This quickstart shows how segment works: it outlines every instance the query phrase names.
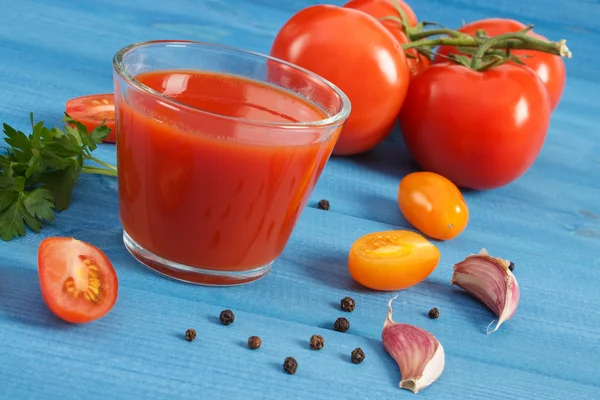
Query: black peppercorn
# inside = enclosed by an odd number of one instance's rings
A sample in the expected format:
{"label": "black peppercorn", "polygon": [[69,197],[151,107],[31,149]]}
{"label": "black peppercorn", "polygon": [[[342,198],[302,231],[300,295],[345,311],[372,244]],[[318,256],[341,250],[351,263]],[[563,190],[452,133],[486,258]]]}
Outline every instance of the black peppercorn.
{"label": "black peppercorn", "polygon": [[515,263],[511,261],[508,267],[508,268],[510,271],[514,271],[515,264],[513,264]]}
{"label": "black peppercorn", "polygon": [[196,333],[195,329],[187,329],[185,335],[185,339],[190,342],[194,340],[196,337]]}
{"label": "black peppercorn", "polygon": [[253,350],[257,349],[261,346],[262,342],[262,340],[257,336],[251,336],[248,340],[248,347]]}
{"label": "black peppercorn", "polygon": [[435,308],[430,309],[428,314],[429,316],[429,318],[434,319],[438,318],[440,315],[438,308],[433,307]]}
{"label": "black peppercorn", "polygon": [[295,374],[297,369],[298,365],[297,361],[292,357],[288,357],[284,359],[283,367],[284,371],[288,373],[289,374]]}
{"label": "black peppercorn", "polygon": [[322,336],[318,335],[313,335],[310,339],[310,345],[311,349],[315,350],[319,350],[323,348],[324,346],[324,340]]}
{"label": "black peppercorn", "polygon": [[353,350],[351,354],[351,359],[352,363],[359,364],[363,362],[365,358],[365,355],[362,349],[361,348],[357,348]]}
{"label": "black peppercorn", "polygon": [[324,210],[329,210],[330,206],[329,200],[323,199],[318,202],[318,208]]}
{"label": "black peppercorn", "polygon": [[334,330],[341,332],[345,332],[349,330],[350,326],[350,322],[345,318],[341,317],[335,321],[334,326]]}
{"label": "black peppercorn", "polygon": [[219,317],[220,321],[223,325],[229,325],[234,322],[235,317],[233,312],[232,311],[228,309],[221,312]]}
{"label": "black peppercorn", "polygon": [[355,300],[349,297],[346,297],[341,300],[341,309],[344,311],[348,312],[352,312],[355,308]]}

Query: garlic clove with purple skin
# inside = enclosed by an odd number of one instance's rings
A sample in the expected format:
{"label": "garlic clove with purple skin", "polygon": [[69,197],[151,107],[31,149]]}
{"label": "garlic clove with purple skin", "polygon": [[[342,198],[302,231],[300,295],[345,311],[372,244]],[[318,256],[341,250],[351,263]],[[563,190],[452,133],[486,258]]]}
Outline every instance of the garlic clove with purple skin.
{"label": "garlic clove with purple skin", "polygon": [[382,339],[384,347],[396,362],[400,370],[401,376],[399,387],[417,393],[422,389],[430,385],[441,376],[445,363],[445,354],[442,346],[435,336],[425,330],[409,324],[396,323],[392,319],[392,303],[397,296],[389,300],[387,317],[382,332]]}
{"label": "garlic clove with purple skin", "polygon": [[455,265],[451,283],[463,289],[481,301],[499,317],[493,330],[488,330],[494,321],[488,326],[487,334],[495,332],[501,324],[513,316],[518,306],[520,295],[520,290],[516,278],[509,268],[510,262],[500,258],[491,257],[486,250],[482,249],[479,254],[472,254],[459,263]]}

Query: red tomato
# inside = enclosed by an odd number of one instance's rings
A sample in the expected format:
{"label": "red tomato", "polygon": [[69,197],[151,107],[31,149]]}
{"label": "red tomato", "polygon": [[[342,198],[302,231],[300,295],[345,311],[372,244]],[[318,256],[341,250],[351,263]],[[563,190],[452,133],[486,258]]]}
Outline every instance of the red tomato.
{"label": "red tomato", "polygon": [[90,244],[73,238],[61,237],[51,237],[43,240],[39,246],[38,255],[38,270],[42,295],[45,302],[53,313],[67,322],[76,323],[86,323],[97,319],[108,313],[116,302],[118,289],[118,282],[116,273],[110,261],[102,251]]}
{"label": "red tomato", "polygon": [[75,120],[86,126],[89,133],[103,122],[106,118],[105,125],[112,130],[104,142],[115,143],[115,111],[113,94],[95,94],[75,98],[68,100],[66,104],[66,112]]}
{"label": "red tomato", "polygon": [[[411,78],[415,76],[420,73],[431,65],[430,59],[426,56],[420,53],[414,48],[405,50],[405,54],[407,54],[407,64],[410,72]],[[410,41],[403,32],[397,30],[394,34],[397,40],[402,44],[408,43]]]}
{"label": "red tomato", "polygon": [[445,176],[460,187],[482,190],[496,188],[512,182],[520,176],[533,164],[543,145],[549,124],[551,110],[547,92],[542,82],[531,69],[515,64],[507,63],[483,72],[479,72],[451,62],[432,65],[414,78],[409,88],[406,100],[399,119],[404,140],[408,150],[422,169]]}
{"label": "red tomato", "polygon": [[[558,105],[564,89],[566,78],[566,70],[564,62],[561,57],[538,51],[520,50],[512,50],[512,54],[522,57],[523,63],[535,71],[547,88],[550,98],[552,111]],[[497,18],[491,18],[475,21],[465,25],[458,29],[458,31],[474,36],[478,30],[484,30],[488,36],[493,37],[502,34],[519,31],[525,29],[526,25],[514,20]],[[434,56],[434,62],[443,62],[447,60],[444,56],[458,53],[454,47],[442,46],[436,51],[439,55]],[[529,35],[533,36],[541,40],[547,40],[546,38],[529,30]]]}
{"label": "red tomato", "polygon": [[271,50],[271,55],[303,67],[331,81],[347,94],[352,104],[351,114],[344,127],[333,151],[337,155],[350,155],[365,152],[383,141],[390,131],[404,101],[410,78],[405,55],[398,41],[376,20],[365,13],[353,9],[327,5],[316,5],[302,10],[293,16],[282,28],[276,37]]}
{"label": "red tomato", "polygon": [[[401,15],[396,8],[395,2],[404,12],[408,20],[408,24],[410,27],[414,27],[419,23],[416,15],[410,6],[405,2],[401,0],[351,0],[342,7],[352,8],[360,10],[378,19],[385,17],[397,17],[401,19]],[[397,28],[398,27],[397,23],[390,21],[381,21],[385,24],[392,22],[393,26]]]}
{"label": "red tomato", "polygon": [[[400,17],[393,0],[350,0],[344,7],[356,9],[364,12],[377,19],[389,16]],[[430,60],[425,56],[416,51],[416,49],[410,49],[406,51],[408,67],[412,77],[419,73],[431,64]],[[402,25],[395,21],[389,20],[380,21],[386,28],[398,40],[401,45],[409,42]],[[414,12],[410,6],[401,0],[397,0],[398,5],[405,13],[409,22],[409,26],[413,27],[417,25],[418,21]]]}

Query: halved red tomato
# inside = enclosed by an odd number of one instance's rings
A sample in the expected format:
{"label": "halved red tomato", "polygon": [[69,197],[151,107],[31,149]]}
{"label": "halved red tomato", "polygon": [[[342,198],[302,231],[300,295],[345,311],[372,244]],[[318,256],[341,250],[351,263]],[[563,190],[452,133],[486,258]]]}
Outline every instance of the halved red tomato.
{"label": "halved red tomato", "polygon": [[75,120],[86,126],[89,133],[98,126],[105,120],[105,125],[111,129],[110,135],[102,141],[109,143],[115,143],[115,112],[114,97],[112,93],[109,94],[96,94],[83,96],[71,99],[66,102],[66,112]]}
{"label": "halved red tomato", "polygon": [[38,252],[38,271],[42,296],[49,309],[60,318],[70,323],[86,323],[101,318],[109,312],[116,302],[118,291],[118,281],[116,273],[108,257],[101,250],[90,244],[70,237],[52,237],[43,240],[40,244]]}

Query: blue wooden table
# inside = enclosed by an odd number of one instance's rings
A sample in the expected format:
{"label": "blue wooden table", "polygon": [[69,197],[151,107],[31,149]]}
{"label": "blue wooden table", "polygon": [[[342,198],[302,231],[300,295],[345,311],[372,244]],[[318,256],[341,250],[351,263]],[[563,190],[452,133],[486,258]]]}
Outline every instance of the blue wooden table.
{"label": "blue wooden table", "polygon": [[[174,282],[150,272],[132,259],[122,244],[115,178],[82,176],[69,209],[41,232],[0,245],[0,398],[217,399],[373,399],[412,398],[413,394],[397,387],[400,375],[394,361],[384,352],[380,338],[390,293],[378,293],[361,288],[348,276],[346,255],[354,239],[371,231],[410,227],[401,216],[394,198],[400,178],[415,168],[396,140],[390,140],[370,153],[357,157],[330,160],[284,253],[267,277],[250,285],[231,288],[205,288]],[[562,101],[554,114],[546,144],[534,167],[518,181],[499,190],[465,195],[472,214],[467,230],[455,240],[437,244],[442,254],[440,265],[425,282],[399,293],[394,318],[434,332],[446,349],[446,369],[438,381],[416,396],[439,399],[600,399],[600,147],[597,137],[600,132],[600,70],[597,63],[597,45],[600,41],[600,3],[596,0],[533,0],[528,2],[469,0],[414,0],[412,5],[421,19],[434,20],[450,26],[489,16],[509,17],[535,24],[538,32],[554,40],[566,38],[575,57],[567,62],[568,80]],[[190,0],[68,1],[0,0],[0,120],[25,131],[30,111],[50,125],[58,125],[67,98],[112,90],[112,55],[129,43],[154,39],[184,39],[217,42],[267,53],[278,28],[295,12],[317,0]],[[115,264],[120,281],[119,300],[110,314],[96,322],[78,327],[62,323],[50,313],[40,297],[36,261],[37,247],[42,238],[57,235],[73,236],[101,247]],[[449,284],[453,264],[484,247],[495,255],[514,260],[523,296],[516,315],[491,336],[484,331],[494,316],[483,305]],[[338,301],[348,294],[357,300],[357,310],[347,315],[352,325],[348,334],[332,331],[333,320],[342,315]],[[312,334],[321,334],[327,342],[323,352],[310,351],[306,343]],[[300,364],[296,375],[283,374],[281,366],[286,356],[294,356]],[[217,322],[220,310],[232,308],[237,316],[234,325],[222,326]],[[103,144],[97,153],[105,161],[115,163],[115,146]],[[365,349],[365,363],[353,365],[348,356],[356,346]],[[259,351],[249,351],[245,342],[250,335],[260,335],[264,344]],[[199,337],[192,344],[182,339],[186,328],[196,328]],[[331,211],[317,210],[316,202],[323,197],[331,200]],[[442,317],[432,321],[425,316],[430,307],[439,307]]]}

